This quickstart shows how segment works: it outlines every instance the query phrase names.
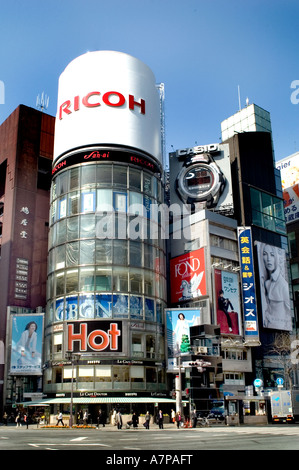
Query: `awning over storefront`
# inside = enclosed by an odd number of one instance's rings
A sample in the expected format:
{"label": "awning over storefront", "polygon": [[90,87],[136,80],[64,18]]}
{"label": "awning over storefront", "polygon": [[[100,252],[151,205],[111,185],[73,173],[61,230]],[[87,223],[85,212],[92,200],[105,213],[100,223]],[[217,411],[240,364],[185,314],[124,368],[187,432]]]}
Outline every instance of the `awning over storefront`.
{"label": "awning over storefront", "polygon": [[[163,404],[170,403],[175,406],[176,401],[172,399],[155,397],[112,397],[73,397],[73,404],[115,404],[130,403],[137,404],[148,403],[155,404],[153,403]],[[47,406],[57,404],[69,404],[71,401],[71,397],[59,397],[57,398],[51,398],[38,401],[34,402],[29,402],[31,401],[21,403],[19,404],[25,407],[36,406]]]}

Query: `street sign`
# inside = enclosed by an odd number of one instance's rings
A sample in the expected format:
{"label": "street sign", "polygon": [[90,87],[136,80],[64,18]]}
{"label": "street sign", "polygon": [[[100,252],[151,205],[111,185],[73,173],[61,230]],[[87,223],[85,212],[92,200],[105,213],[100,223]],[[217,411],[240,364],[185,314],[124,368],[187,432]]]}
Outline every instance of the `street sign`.
{"label": "street sign", "polygon": [[263,382],[262,380],[257,378],[258,379],[255,379],[253,384],[254,384],[255,387],[261,387],[263,386]]}

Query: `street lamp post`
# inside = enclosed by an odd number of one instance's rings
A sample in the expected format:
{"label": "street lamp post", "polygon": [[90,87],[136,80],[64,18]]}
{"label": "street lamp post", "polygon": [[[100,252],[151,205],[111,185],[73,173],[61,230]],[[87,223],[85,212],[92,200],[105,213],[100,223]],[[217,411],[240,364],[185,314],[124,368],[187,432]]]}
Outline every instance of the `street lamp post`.
{"label": "street lamp post", "polygon": [[67,353],[66,356],[71,362],[72,373],[71,378],[71,390],[70,409],[70,413],[69,426],[72,427],[73,425],[73,398],[74,380],[74,359],[75,355],[72,353]]}

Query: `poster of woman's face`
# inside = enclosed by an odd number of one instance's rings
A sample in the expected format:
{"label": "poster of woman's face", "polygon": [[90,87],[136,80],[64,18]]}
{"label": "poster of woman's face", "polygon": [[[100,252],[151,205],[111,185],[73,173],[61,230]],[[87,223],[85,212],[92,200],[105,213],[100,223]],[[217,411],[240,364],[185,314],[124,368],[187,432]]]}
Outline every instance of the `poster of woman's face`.
{"label": "poster of woman's face", "polygon": [[257,248],[259,272],[260,283],[263,326],[266,328],[276,329],[288,331],[292,331],[292,323],[290,301],[289,281],[286,266],[286,255],[285,250],[265,243],[257,242]]}

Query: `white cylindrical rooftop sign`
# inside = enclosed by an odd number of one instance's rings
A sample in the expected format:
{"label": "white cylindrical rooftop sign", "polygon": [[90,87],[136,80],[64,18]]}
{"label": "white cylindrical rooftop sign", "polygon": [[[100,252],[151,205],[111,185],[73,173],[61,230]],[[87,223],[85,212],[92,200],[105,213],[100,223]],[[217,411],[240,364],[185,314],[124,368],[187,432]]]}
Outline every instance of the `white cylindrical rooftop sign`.
{"label": "white cylindrical rooftop sign", "polygon": [[139,60],[127,54],[113,51],[96,51],[87,53],[73,60],[65,69],[59,78],[58,105],[55,128],[54,157],[54,164],[58,161],[59,157],[71,150],[92,145],[117,145],[126,146],[146,152],[156,159],[161,163],[160,122],[160,109],[158,92],[156,88],[155,78],[149,67]]}

